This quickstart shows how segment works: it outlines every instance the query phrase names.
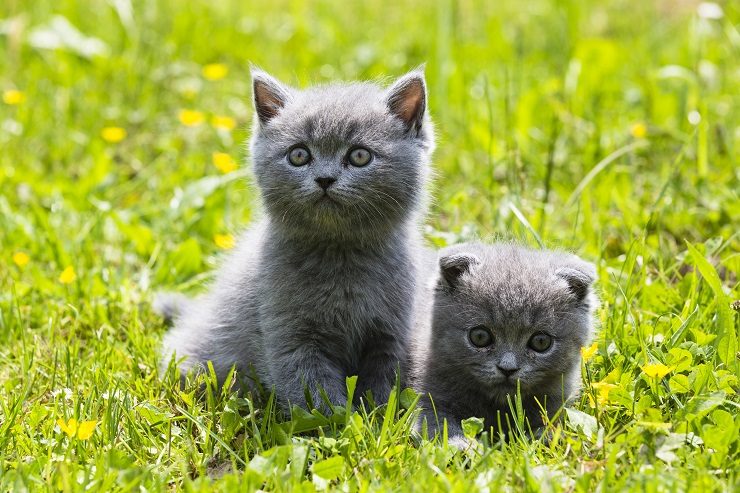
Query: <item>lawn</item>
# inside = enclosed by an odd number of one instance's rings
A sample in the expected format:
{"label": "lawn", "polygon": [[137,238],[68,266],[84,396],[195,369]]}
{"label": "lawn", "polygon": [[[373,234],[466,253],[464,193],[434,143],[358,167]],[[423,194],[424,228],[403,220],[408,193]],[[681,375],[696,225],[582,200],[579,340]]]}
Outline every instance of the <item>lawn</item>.
{"label": "lawn", "polygon": [[[740,351],[737,336],[740,258],[740,6],[735,2],[593,0],[329,2],[3,0],[0,6],[0,490],[4,491],[318,490],[367,491],[731,491],[740,489]],[[250,62],[297,86],[342,79],[391,78],[424,62],[438,141],[426,237],[437,247],[474,238],[514,238],[526,244],[569,249],[598,264],[599,332],[594,346],[584,349],[583,393],[541,439],[515,438],[505,444],[481,435],[479,447],[462,452],[411,433],[414,397],[405,391],[386,406],[365,412],[340,410],[331,417],[297,412],[290,418],[238,396],[212,391],[204,400],[195,396],[196,381],[181,391],[172,375],[158,375],[158,346],[167,327],[151,309],[152,294],[161,289],[200,293],[234,235],[257,214],[258,195],[251,183],[244,144],[252,118],[249,66]]]}

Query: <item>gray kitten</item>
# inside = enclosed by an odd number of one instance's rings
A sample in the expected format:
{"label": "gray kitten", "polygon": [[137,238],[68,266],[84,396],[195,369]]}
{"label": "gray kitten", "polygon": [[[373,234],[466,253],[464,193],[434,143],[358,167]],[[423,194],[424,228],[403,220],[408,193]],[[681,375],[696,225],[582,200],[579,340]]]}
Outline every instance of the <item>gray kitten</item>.
{"label": "gray kitten", "polygon": [[486,426],[505,433],[508,429],[507,416],[513,425],[509,402],[514,402],[519,385],[523,410],[533,430],[543,425],[541,407],[551,416],[578,389],[580,380],[580,348],[588,343],[592,335],[593,315],[597,302],[591,288],[596,275],[594,266],[573,255],[551,251],[536,251],[509,244],[492,245],[467,244],[447,248],[440,253],[436,275],[428,288],[429,315],[419,320],[412,344],[412,384],[416,390],[432,398],[433,408],[427,400],[422,414],[433,432],[438,430],[446,418],[450,442],[459,445],[465,443],[460,421],[472,416],[484,418]]}
{"label": "gray kitten", "polygon": [[306,388],[314,405],[321,406],[320,387],[334,405],[346,403],[345,377],[358,374],[357,395],[370,389],[378,402],[386,400],[394,382],[396,370],[404,354],[411,323],[420,236],[417,230],[425,200],[425,185],[434,138],[426,110],[427,97],[423,71],[410,72],[385,89],[373,83],[348,83],[297,89],[284,85],[260,70],[252,70],[256,116],[251,143],[253,169],[267,216],[241,238],[234,253],[225,261],[209,293],[194,301],[170,296],[160,299],[160,311],[175,318],[175,325],[164,339],[163,366],[174,356],[185,359],[181,371],[211,361],[220,382],[234,365],[248,387],[255,376],[266,388],[273,388],[284,407],[306,403]]}

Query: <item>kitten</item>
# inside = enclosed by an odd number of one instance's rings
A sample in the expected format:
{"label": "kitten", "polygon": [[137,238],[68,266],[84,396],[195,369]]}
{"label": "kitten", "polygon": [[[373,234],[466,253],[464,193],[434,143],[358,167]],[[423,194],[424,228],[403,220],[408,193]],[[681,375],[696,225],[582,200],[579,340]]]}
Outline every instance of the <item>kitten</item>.
{"label": "kitten", "polygon": [[592,335],[593,313],[598,301],[590,288],[596,275],[594,266],[573,255],[558,252],[532,250],[508,244],[492,245],[466,244],[448,248],[440,252],[436,276],[432,279],[433,293],[427,292],[429,315],[418,322],[411,349],[412,386],[424,395],[431,395],[433,406],[427,401],[422,414],[433,432],[438,430],[446,418],[450,442],[459,445],[465,444],[460,421],[472,416],[484,418],[486,425],[504,433],[508,431],[507,416],[513,425],[509,402],[514,402],[519,386],[523,410],[532,430],[543,426],[542,407],[551,415],[578,390],[580,379],[580,348],[588,343]]}
{"label": "kitten", "polygon": [[378,403],[386,400],[394,383],[396,370],[403,356],[412,320],[411,310],[416,279],[415,250],[421,246],[419,226],[425,204],[425,184],[434,143],[431,124],[426,113],[427,96],[423,70],[411,71],[386,89],[367,82],[311,87],[303,91],[287,86],[256,68],[252,74],[256,116],[251,143],[253,169],[267,216],[241,238],[235,251],[224,263],[210,291],[199,299],[186,301],[172,296],[161,299],[160,311],[175,318],[175,325],[164,339],[163,366],[169,363],[173,354],[185,360],[180,370],[212,362],[220,382],[234,365],[249,388],[255,375],[266,388],[274,388],[283,408],[306,403],[306,388],[314,405],[321,406],[320,388],[324,390],[332,404],[346,404],[346,376],[358,375],[357,396],[369,389]]}

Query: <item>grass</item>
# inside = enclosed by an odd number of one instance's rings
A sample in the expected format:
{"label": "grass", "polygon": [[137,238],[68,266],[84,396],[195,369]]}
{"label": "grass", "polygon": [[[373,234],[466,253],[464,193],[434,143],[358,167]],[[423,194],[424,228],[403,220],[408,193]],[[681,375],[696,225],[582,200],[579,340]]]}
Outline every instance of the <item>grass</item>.
{"label": "grass", "polygon": [[[513,2],[358,2],[339,7],[331,2],[178,2],[174,0],[95,2],[5,0],[0,6],[0,293],[0,484],[2,491],[255,490],[526,491],[731,491],[740,489],[740,427],[738,314],[730,305],[738,296],[740,104],[740,9],[729,1],[717,8],[696,2],[587,0]],[[528,243],[568,248],[598,263],[601,330],[584,369],[584,394],[552,428],[550,441],[520,439],[459,453],[443,444],[410,435],[414,399],[407,393],[376,411],[279,417],[271,404],[258,408],[249,400],[216,392],[204,401],[194,398],[194,385],[180,392],[172,376],[158,377],[158,344],[166,328],[149,307],[152,293],[162,287],[197,293],[236,231],[255,215],[256,193],[241,165],[251,115],[249,61],[296,85],[330,80],[395,76],[426,61],[432,113],[439,135],[433,205],[427,220],[427,238],[437,246],[472,238],[517,237]],[[65,19],[92,40],[56,35]],[[55,49],[41,48],[55,40],[64,42]]]}

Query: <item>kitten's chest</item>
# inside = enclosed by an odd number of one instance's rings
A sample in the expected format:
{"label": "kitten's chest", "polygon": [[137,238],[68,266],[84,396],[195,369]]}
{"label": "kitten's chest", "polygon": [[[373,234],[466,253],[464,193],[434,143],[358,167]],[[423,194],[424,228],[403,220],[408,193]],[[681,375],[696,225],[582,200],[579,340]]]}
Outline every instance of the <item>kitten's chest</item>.
{"label": "kitten's chest", "polygon": [[287,309],[296,316],[311,320],[329,330],[346,333],[366,330],[368,325],[377,321],[397,322],[410,305],[413,289],[413,276],[407,254],[398,251],[383,255],[370,251],[359,251],[334,248],[318,248],[313,250],[282,251],[274,256],[270,266],[268,283],[274,291],[273,300],[279,300],[282,309]]}

